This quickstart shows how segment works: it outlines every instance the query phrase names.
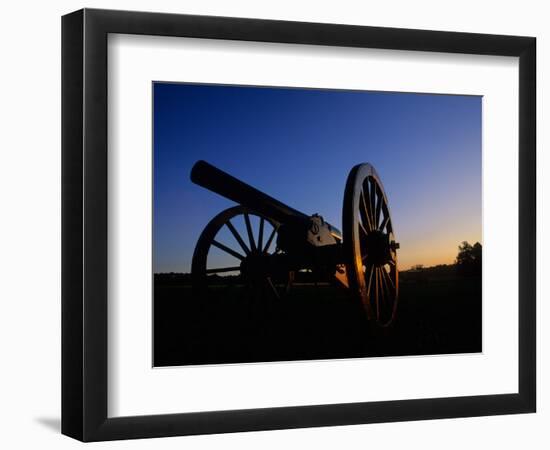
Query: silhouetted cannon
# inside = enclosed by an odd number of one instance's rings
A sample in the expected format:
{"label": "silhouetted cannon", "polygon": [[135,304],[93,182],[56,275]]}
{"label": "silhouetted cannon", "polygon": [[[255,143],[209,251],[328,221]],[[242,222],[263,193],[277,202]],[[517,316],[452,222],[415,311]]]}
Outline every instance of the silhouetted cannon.
{"label": "silhouetted cannon", "polygon": [[[191,170],[191,181],[236,202],[237,206],[222,211],[209,222],[198,239],[192,261],[192,275],[195,289],[202,290],[209,286],[214,278],[219,284],[221,275],[252,288],[265,295],[264,286],[278,298],[289,291],[297,271],[309,271],[315,274],[316,280],[335,278],[362,302],[369,319],[380,326],[388,326],[395,317],[398,294],[397,244],[394,237],[393,227],[384,189],[376,172],[370,164],[359,164],[352,169],[347,179],[342,217],[343,234],[317,214],[308,215],[293,208],[203,161],[198,161]],[[231,260],[232,264],[220,264],[221,260]],[[212,256],[214,247],[218,255]]]}

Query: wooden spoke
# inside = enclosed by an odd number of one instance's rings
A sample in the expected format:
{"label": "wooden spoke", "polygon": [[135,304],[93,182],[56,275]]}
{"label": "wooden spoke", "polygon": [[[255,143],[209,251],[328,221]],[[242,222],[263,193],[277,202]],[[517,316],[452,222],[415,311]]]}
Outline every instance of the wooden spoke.
{"label": "wooden spoke", "polygon": [[365,199],[365,195],[364,191],[361,191],[360,198],[359,213],[360,211],[361,220],[364,227],[367,231],[372,231],[373,227],[370,218],[367,206]]}
{"label": "wooden spoke", "polygon": [[212,240],[212,245],[229,254],[240,260],[244,260],[245,257],[232,249],[222,244],[215,240]]}
{"label": "wooden spoke", "polygon": [[385,212],[384,216],[385,216],[383,221],[379,228],[377,229],[380,231],[384,231],[389,222],[389,214],[388,216]]}
{"label": "wooden spoke", "polygon": [[389,290],[389,288],[387,288],[386,283],[384,276],[385,271],[384,267],[381,267],[380,270],[380,274],[381,284],[386,288],[384,291],[384,295],[385,303],[389,303],[391,300],[391,294]]}
{"label": "wooden spoke", "polygon": [[231,267],[217,268],[208,269],[205,271],[207,274],[214,273],[220,273],[236,271],[240,271],[240,266],[233,266],[235,267]]}
{"label": "wooden spoke", "polygon": [[375,217],[375,228],[378,229],[378,224],[379,226],[381,213],[383,199],[381,193],[378,192],[378,189],[375,188],[375,189],[377,196],[376,210]]}
{"label": "wooden spoke", "polygon": [[392,279],[390,274],[384,269],[383,268],[383,273],[385,276],[386,281],[387,281],[393,290],[394,292],[395,290],[395,285]]}
{"label": "wooden spoke", "polygon": [[367,214],[369,225],[369,231],[375,230],[373,229],[374,224],[371,205],[371,188],[370,183],[368,179],[366,179],[363,184],[362,188],[363,196],[363,206],[365,209]]}
{"label": "wooden spoke", "polygon": [[250,245],[250,248],[254,251],[256,250],[256,246],[253,234],[249,216],[248,213],[244,213],[244,217],[248,236]]}
{"label": "wooden spoke", "polygon": [[259,233],[258,237],[258,241],[257,248],[261,250],[262,248],[263,239],[264,225],[265,219],[262,217],[260,217]]}
{"label": "wooden spoke", "polygon": [[250,252],[249,248],[247,246],[238,232],[233,225],[229,219],[225,224],[231,232],[234,237],[237,241],[245,253],[247,256]]}
{"label": "wooden spoke", "polygon": [[263,253],[266,253],[269,249],[270,246],[277,231],[278,230],[274,227],[267,241],[265,247],[264,245]]}
{"label": "wooden spoke", "polygon": [[375,207],[376,203],[376,182],[371,178],[369,178],[370,186],[370,210],[371,222],[373,226],[373,229],[376,229]]}
{"label": "wooden spoke", "polygon": [[366,236],[368,235],[368,231],[367,230],[362,223],[359,222],[358,225],[359,223],[359,228],[362,233]]}
{"label": "wooden spoke", "polygon": [[277,299],[281,299],[280,298],[279,294],[275,286],[272,281],[271,277],[267,277],[267,280],[268,284],[271,288],[275,295]]}
{"label": "wooden spoke", "polygon": [[387,286],[386,279],[384,274],[385,270],[382,266],[380,269],[380,283],[382,287],[384,302],[385,305],[388,305],[391,301],[391,292],[389,291],[389,287]]}
{"label": "wooden spoke", "polygon": [[367,292],[367,296],[371,295],[370,294],[372,283],[373,276],[373,272],[374,266],[370,265],[372,266],[368,266],[369,275],[368,277]]}

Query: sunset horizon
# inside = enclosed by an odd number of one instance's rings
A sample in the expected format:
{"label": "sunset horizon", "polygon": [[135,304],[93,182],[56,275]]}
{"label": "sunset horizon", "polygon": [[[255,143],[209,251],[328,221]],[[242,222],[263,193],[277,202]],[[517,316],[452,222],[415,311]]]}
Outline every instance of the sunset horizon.
{"label": "sunset horizon", "polygon": [[344,187],[349,170],[358,163],[369,162],[375,166],[383,182],[390,206],[396,238],[399,243],[398,262],[401,271],[416,265],[430,266],[453,263],[462,241],[482,243],[481,216],[481,97],[469,96],[335,90],[154,83],[154,272],[190,272],[190,263],[196,240],[209,219],[219,211],[236,203],[192,184],[189,178],[192,165],[198,160],[203,159],[286,204],[307,214],[321,214],[326,221],[341,229]]}

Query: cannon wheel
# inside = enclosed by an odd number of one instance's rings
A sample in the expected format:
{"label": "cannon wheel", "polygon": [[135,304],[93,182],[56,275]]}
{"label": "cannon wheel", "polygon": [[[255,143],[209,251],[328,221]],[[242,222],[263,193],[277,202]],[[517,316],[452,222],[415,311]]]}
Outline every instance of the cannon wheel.
{"label": "cannon wheel", "polygon": [[[274,279],[268,275],[257,274],[249,277],[244,277],[245,267],[256,267],[262,264],[265,257],[277,252],[276,246],[279,223],[263,216],[241,205],[223,210],[209,222],[199,237],[194,252],[192,262],[193,288],[202,293],[209,284],[208,276],[216,274],[222,275],[230,273],[238,274],[241,279],[241,283],[252,289],[253,295],[262,296],[266,291],[276,298],[280,298],[288,292],[293,280],[293,272],[286,273],[283,281]],[[231,263],[222,267],[210,265],[208,255],[213,246],[224,252]],[[222,240],[218,233],[225,227],[232,236],[232,240]],[[258,224],[256,228],[250,219],[252,215],[258,218]]]}
{"label": "cannon wheel", "polygon": [[398,282],[397,251],[399,247],[395,240],[390,212],[383,186],[374,168],[368,163],[356,165],[349,174],[345,188],[343,214],[343,247],[347,269],[349,286],[353,293],[361,300],[369,321],[380,327],[388,327],[395,319],[398,297]]}

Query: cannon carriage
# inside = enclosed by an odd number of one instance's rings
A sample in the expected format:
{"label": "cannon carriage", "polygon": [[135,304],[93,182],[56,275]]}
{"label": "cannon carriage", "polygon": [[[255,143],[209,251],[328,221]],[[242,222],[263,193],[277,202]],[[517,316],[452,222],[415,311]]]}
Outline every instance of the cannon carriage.
{"label": "cannon carriage", "polygon": [[[324,220],[320,214],[307,215],[281,202],[204,161],[198,161],[192,168],[191,181],[239,204],[219,213],[207,225],[198,239],[192,259],[193,288],[201,293],[207,289],[213,277],[231,274],[260,297],[268,292],[278,299],[290,292],[297,271],[310,271],[320,278],[333,279],[346,288],[356,301],[361,303],[369,321],[377,326],[386,327],[395,319],[398,295],[397,245],[386,195],[379,177],[373,167],[366,163],[357,165],[351,170],[346,183],[342,214],[342,231]],[[214,267],[208,259],[213,247],[224,253],[234,264]],[[222,242],[222,230],[232,237],[232,243]],[[240,231],[234,224],[240,220],[244,225]]]}

